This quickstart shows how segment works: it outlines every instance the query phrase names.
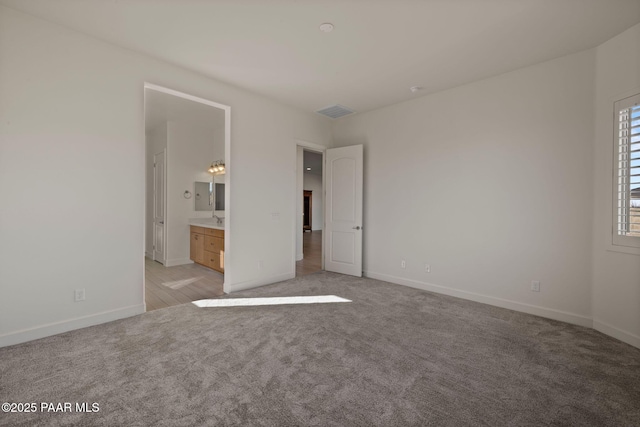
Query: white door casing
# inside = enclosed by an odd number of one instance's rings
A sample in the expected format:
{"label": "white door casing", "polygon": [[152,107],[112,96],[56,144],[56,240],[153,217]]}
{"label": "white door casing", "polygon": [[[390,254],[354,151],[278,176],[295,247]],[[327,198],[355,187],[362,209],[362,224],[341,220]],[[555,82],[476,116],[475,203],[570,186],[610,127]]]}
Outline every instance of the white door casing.
{"label": "white door casing", "polygon": [[165,225],[166,200],[165,193],[166,149],[154,155],[154,189],[153,193],[154,205],[153,230],[153,259],[165,265],[166,223]]}
{"label": "white door casing", "polygon": [[325,237],[325,270],[360,277],[362,276],[362,260],[363,172],[363,145],[358,145],[325,150],[326,172]]}

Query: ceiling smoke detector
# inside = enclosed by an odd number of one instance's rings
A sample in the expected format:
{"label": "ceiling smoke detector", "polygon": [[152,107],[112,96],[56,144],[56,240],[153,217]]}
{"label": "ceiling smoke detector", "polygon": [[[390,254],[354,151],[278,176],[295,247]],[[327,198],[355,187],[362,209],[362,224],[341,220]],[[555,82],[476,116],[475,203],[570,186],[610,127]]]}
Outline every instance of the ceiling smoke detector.
{"label": "ceiling smoke detector", "polygon": [[409,88],[412,93],[415,93],[423,89],[422,87],[418,86],[413,86]]}
{"label": "ceiling smoke detector", "polygon": [[319,28],[322,32],[327,33],[331,32],[334,28],[334,25],[330,23],[324,23],[320,25]]}

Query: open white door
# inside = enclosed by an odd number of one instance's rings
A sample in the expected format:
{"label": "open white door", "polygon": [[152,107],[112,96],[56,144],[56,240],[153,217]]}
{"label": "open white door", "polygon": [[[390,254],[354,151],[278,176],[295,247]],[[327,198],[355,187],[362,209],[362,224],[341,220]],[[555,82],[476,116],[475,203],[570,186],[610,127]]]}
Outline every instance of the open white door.
{"label": "open white door", "polygon": [[154,191],[153,195],[154,199],[153,239],[153,259],[165,265],[165,177],[166,155],[166,151],[164,150],[154,155]]}
{"label": "open white door", "polygon": [[326,190],[325,219],[325,270],[361,277],[362,273],[362,214],[363,192],[363,145],[356,145],[332,149],[327,149],[325,154],[326,164],[325,170],[326,174],[325,186]]}

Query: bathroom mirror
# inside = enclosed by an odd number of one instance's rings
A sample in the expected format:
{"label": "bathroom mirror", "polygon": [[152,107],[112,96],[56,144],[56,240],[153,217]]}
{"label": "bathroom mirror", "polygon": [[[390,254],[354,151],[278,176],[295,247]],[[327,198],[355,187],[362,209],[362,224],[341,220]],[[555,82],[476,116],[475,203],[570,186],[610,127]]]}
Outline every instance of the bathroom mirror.
{"label": "bathroom mirror", "polygon": [[215,193],[214,191],[215,199],[215,210],[218,211],[224,211],[225,209],[225,184],[223,183],[215,183]]}
{"label": "bathroom mirror", "polygon": [[214,194],[212,199],[214,203],[215,211],[225,211],[225,175],[217,175],[213,177],[214,188],[213,186]]}
{"label": "bathroom mirror", "polygon": [[195,206],[195,211],[212,211],[214,203],[213,202],[213,182],[195,182],[194,196]]}
{"label": "bathroom mirror", "polygon": [[225,189],[224,176],[215,176],[213,182],[194,182],[194,195],[195,211],[212,211],[215,206],[215,211],[225,211]]}

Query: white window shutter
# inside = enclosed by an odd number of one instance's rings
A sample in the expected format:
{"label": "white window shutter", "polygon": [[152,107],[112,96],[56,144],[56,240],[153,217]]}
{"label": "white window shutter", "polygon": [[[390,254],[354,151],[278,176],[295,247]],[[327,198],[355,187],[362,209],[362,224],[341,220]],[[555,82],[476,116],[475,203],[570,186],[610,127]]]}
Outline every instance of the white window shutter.
{"label": "white window shutter", "polygon": [[640,247],[640,94],[615,103],[616,116],[616,144],[617,148],[615,157],[614,192],[616,203],[614,209],[614,235],[613,243],[625,246]]}

